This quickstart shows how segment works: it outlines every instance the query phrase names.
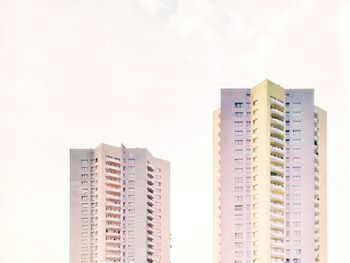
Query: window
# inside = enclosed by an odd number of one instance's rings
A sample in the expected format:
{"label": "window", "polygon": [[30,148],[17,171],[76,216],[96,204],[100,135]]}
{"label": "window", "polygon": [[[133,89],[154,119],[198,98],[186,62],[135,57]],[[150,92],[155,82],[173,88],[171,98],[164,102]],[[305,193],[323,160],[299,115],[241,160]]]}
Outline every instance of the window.
{"label": "window", "polygon": [[237,186],[235,187],[234,188],[235,192],[242,192],[243,191],[243,187],[241,186]]}
{"label": "window", "polygon": [[235,140],[235,145],[243,145],[243,140]]}
{"label": "window", "polygon": [[293,102],[293,107],[296,108],[300,108],[301,107],[301,103],[299,102]]}
{"label": "window", "polygon": [[243,159],[241,158],[235,158],[235,164],[242,164],[243,163]]}
{"label": "window", "polygon": [[294,212],[293,215],[294,218],[300,218],[301,216],[301,212]]}
{"label": "window", "polygon": [[293,144],[300,144],[301,143],[301,139],[293,139]]}
{"label": "window", "polygon": [[293,157],[293,162],[297,163],[301,162],[301,157]]}
{"label": "window", "polygon": [[243,218],[243,214],[235,214],[234,217],[235,220],[242,220]]}
{"label": "window", "polygon": [[301,130],[293,130],[293,135],[300,135],[301,134]]}
{"label": "window", "polygon": [[235,168],[235,173],[242,173],[243,172],[243,168]]}
{"label": "window", "polygon": [[301,121],[297,120],[294,120],[293,123],[293,125],[298,126],[301,124]]}
{"label": "window", "polygon": [[244,247],[243,246],[243,242],[235,242],[235,247],[240,248]]}
{"label": "window", "polygon": [[242,127],[243,126],[243,122],[241,121],[235,121],[235,127]]}
{"label": "window", "polygon": [[235,135],[238,136],[242,136],[243,135],[243,131],[241,130],[237,130],[236,132],[235,130]]}
{"label": "window", "polygon": [[301,171],[301,167],[299,166],[294,166],[293,168],[293,172],[300,172]]}
{"label": "window", "polygon": [[235,112],[235,117],[243,117],[243,112]]}
{"label": "window", "polygon": [[300,153],[301,152],[301,148],[292,148],[292,152],[295,153]]}
{"label": "window", "polygon": [[234,200],[237,201],[242,201],[243,200],[243,196],[235,196]]}
{"label": "window", "polygon": [[234,210],[237,211],[242,211],[243,209],[243,205],[235,205]]}
{"label": "window", "polygon": [[299,200],[301,196],[300,194],[293,194],[293,199],[295,200]]}
{"label": "window", "polygon": [[296,117],[301,115],[301,112],[299,111],[293,111],[292,114],[292,116]]}
{"label": "window", "polygon": [[300,190],[301,189],[301,185],[293,185],[293,190]]}
{"label": "window", "polygon": [[242,155],[243,151],[243,149],[236,149],[234,150],[235,154],[240,155]]}
{"label": "window", "polygon": [[234,105],[235,108],[243,108],[243,103],[241,102],[235,102]]}
{"label": "window", "polygon": [[293,236],[301,236],[301,231],[293,231]]}
{"label": "window", "polygon": [[301,222],[299,221],[295,221],[294,223],[293,221],[293,226],[296,227],[300,227],[301,226]]}
{"label": "window", "polygon": [[234,182],[237,183],[242,183],[243,181],[243,177],[235,177]]}
{"label": "window", "polygon": [[301,207],[301,203],[293,203],[293,207],[296,209],[300,209]]}
{"label": "window", "polygon": [[298,181],[302,180],[301,179],[301,176],[299,175],[293,175],[293,180]]}
{"label": "window", "polygon": [[239,239],[243,238],[243,233],[235,233],[235,238]]}

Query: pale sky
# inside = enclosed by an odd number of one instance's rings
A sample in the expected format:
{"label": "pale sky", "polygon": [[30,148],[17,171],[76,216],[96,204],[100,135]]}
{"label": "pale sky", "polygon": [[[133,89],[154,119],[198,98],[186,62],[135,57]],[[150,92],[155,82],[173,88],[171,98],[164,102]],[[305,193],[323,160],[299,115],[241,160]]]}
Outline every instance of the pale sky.
{"label": "pale sky", "polygon": [[267,1],[235,0],[36,0],[0,0],[0,164],[0,263],[68,263],[69,249],[69,148],[84,148],[95,147],[101,142],[117,145],[123,143],[129,147],[147,147],[154,155],[171,161],[172,233],[172,263],[212,262],[212,113],[219,105],[220,87],[248,88],[267,78],[287,88],[314,88],[317,105],[328,111],[329,197],[329,262],[344,262],[348,255],[348,239],[350,235],[350,166],[346,154],[349,148],[350,80],[350,2],[345,0],[305,0]]}

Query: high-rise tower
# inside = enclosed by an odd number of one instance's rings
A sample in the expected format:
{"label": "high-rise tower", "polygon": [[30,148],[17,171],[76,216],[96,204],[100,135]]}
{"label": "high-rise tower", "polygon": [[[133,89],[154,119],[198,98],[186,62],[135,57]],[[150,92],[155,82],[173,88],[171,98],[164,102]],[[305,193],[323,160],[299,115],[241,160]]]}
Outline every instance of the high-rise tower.
{"label": "high-rise tower", "polygon": [[313,89],[285,89],[267,80],[250,89],[222,89],[221,94],[221,108],[214,113],[214,263],[244,263],[248,262],[259,263],[271,263],[279,262],[296,263],[327,262],[326,169],[326,112],[314,105]]}
{"label": "high-rise tower", "polygon": [[132,263],[147,262],[170,263],[170,162],[153,157],[146,149],[119,147],[102,144],[94,149],[71,149],[70,154],[70,179],[71,183],[70,214],[70,263],[106,263],[123,262]]}

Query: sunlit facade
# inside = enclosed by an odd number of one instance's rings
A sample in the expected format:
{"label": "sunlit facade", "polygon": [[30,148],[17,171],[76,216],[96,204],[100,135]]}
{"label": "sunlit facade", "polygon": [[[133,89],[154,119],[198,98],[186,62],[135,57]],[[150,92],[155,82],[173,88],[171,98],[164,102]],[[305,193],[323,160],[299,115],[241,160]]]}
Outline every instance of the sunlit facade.
{"label": "sunlit facade", "polygon": [[147,149],[119,147],[102,144],[94,149],[71,149],[70,154],[70,263],[112,263],[119,262],[126,263],[151,262],[158,263],[170,263],[170,162],[153,157]]}
{"label": "sunlit facade", "polygon": [[327,262],[327,209],[326,152],[326,112],[314,105],[314,91],[310,89],[286,89],[267,80],[250,89],[222,89],[221,94],[221,108],[214,113],[214,257],[214,263],[301,263]]}

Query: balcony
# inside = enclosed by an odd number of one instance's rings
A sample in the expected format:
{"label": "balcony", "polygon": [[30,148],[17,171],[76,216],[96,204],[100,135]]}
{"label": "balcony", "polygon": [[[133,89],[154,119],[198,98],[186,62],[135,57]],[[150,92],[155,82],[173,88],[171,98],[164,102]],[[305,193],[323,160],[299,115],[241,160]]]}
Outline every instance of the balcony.
{"label": "balcony", "polygon": [[284,221],[285,219],[285,217],[283,213],[282,212],[272,211],[271,214],[271,218],[274,219]]}
{"label": "balcony", "polygon": [[277,239],[282,240],[280,239],[284,240],[285,235],[284,234],[282,231],[271,231],[271,236],[273,239]]}
{"label": "balcony", "polygon": [[117,215],[117,216],[121,214],[120,208],[119,210],[117,209],[108,209],[107,207],[106,212],[106,214],[113,215]]}
{"label": "balcony", "polygon": [[285,130],[274,127],[271,127],[270,129],[271,137],[274,137],[272,136],[276,137],[276,136],[282,139],[283,137],[284,139],[284,131]]}
{"label": "balcony", "polygon": [[271,202],[271,210],[274,211],[284,211],[284,206],[281,204],[275,202]]}
{"label": "balcony", "polygon": [[147,231],[147,238],[149,241],[153,241],[154,237],[153,236],[153,232]]}
{"label": "balcony", "polygon": [[107,167],[110,167],[114,169],[119,169],[120,171],[121,164],[117,162],[111,161],[106,161],[106,163],[105,163]]}
{"label": "balcony", "polygon": [[284,185],[285,181],[284,183],[284,178],[283,176],[271,174],[270,179],[271,183],[277,184],[280,185]]}
{"label": "balcony", "polygon": [[113,200],[109,198],[107,199],[106,200],[106,206],[107,206],[115,208],[120,208],[121,206],[120,207],[120,202],[113,201]]}
{"label": "balcony", "polygon": [[152,172],[148,171],[147,172],[147,177],[151,179],[154,179],[154,176]]}
{"label": "balcony", "polygon": [[[279,177],[282,177],[278,175],[283,175],[284,173],[284,168],[281,167],[273,164],[272,165],[271,163],[270,168],[271,173],[277,174],[275,175],[271,174],[271,179],[273,175],[274,176],[276,180],[279,178],[276,179],[277,175]],[[283,176],[281,179],[283,180],[279,181],[278,182],[284,183]]]}
{"label": "balcony", "polygon": [[106,219],[105,219],[107,223],[107,224],[111,222],[113,223],[120,222],[120,216],[117,216],[106,214]]}
{"label": "balcony", "polygon": [[282,258],[283,259],[285,255],[283,252],[279,251],[272,251],[271,254],[272,257],[275,258]]}
{"label": "balcony", "polygon": [[147,197],[149,200],[153,200],[154,198],[154,194],[151,192],[147,192]]}
{"label": "balcony", "polygon": [[154,215],[152,214],[147,214],[147,220],[153,221],[154,219]]}
{"label": "balcony", "polygon": [[111,179],[111,177],[106,177],[106,185],[115,186],[113,187],[117,187],[119,186],[120,188],[120,180],[118,180],[115,178],[116,179]]}
{"label": "balcony", "polygon": [[272,201],[276,201],[282,203],[284,203],[284,196],[280,194],[271,194],[271,199]]}
{"label": "balcony", "polygon": [[271,143],[277,144],[275,145],[283,147],[284,145],[284,140],[280,138],[275,136],[272,136],[270,137]]}
{"label": "balcony", "polygon": [[285,115],[284,117],[284,112],[276,108],[271,108],[270,110],[271,116],[274,116],[281,119],[284,119]]}
{"label": "balcony", "polygon": [[272,154],[280,156],[284,156],[284,150],[283,148],[272,145],[270,145],[270,151]]}
{"label": "balcony", "polygon": [[270,104],[279,108],[282,110],[285,108],[285,103],[282,101],[275,98],[272,98],[271,96],[270,100]]}
{"label": "balcony", "polygon": [[153,214],[154,212],[154,211],[153,207],[147,207],[147,211],[149,214]]}
{"label": "balcony", "polygon": [[154,262],[154,257],[153,256],[147,255],[147,262],[151,263]]}
{"label": "balcony", "polygon": [[106,239],[106,244],[116,244],[120,245],[121,244],[121,240],[119,239]]}
{"label": "balcony", "polygon": [[147,183],[149,186],[153,186],[154,184],[155,183],[151,180],[147,179]]}
{"label": "balcony", "polygon": [[118,186],[118,188],[109,186],[106,186],[106,193],[108,194],[115,195],[119,195],[121,194],[121,190]]}
{"label": "balcony", "polygon": [[285,125],[283,120],[281,120],[275,117],[271,117],[271,124],[275,126],[281,127],[283,129]]}
{"label": "balcony", "polygon": [[154,170],[154,167],[149,163],[147,163],[147,170],[151,172],[155,171]]}
{"label": "balcony", "polygon": [[283,230],[284,229],[284,225],[282,223],[272,222],[271,225],[271,229],[276,230]]}
{"label": "balcony", "polygon": [[272,193],[273,192],[280,193],[284,193],[284,187],[281,185],[276,184],[272,183],[270,184],[271,188]]}
{"label": "balcony", "polygon": [[278,241],[273,239],[271,241],[271,247],[274,248],[279,248],[283,249],[284,247],[284,242],[281,242],[279,239]]}
{"label": "balcony", "polygon": [[270,159],[271,162],[280,166],[283,166],[284,164],[284,159],[280,157],[279,157],[276,155],[272,155],[271,154]]}
{"label": "balcony", "polygon": [[121,229],[120,225],[107,225],[106,228],[106,230],[117,231],[119,231]]}

